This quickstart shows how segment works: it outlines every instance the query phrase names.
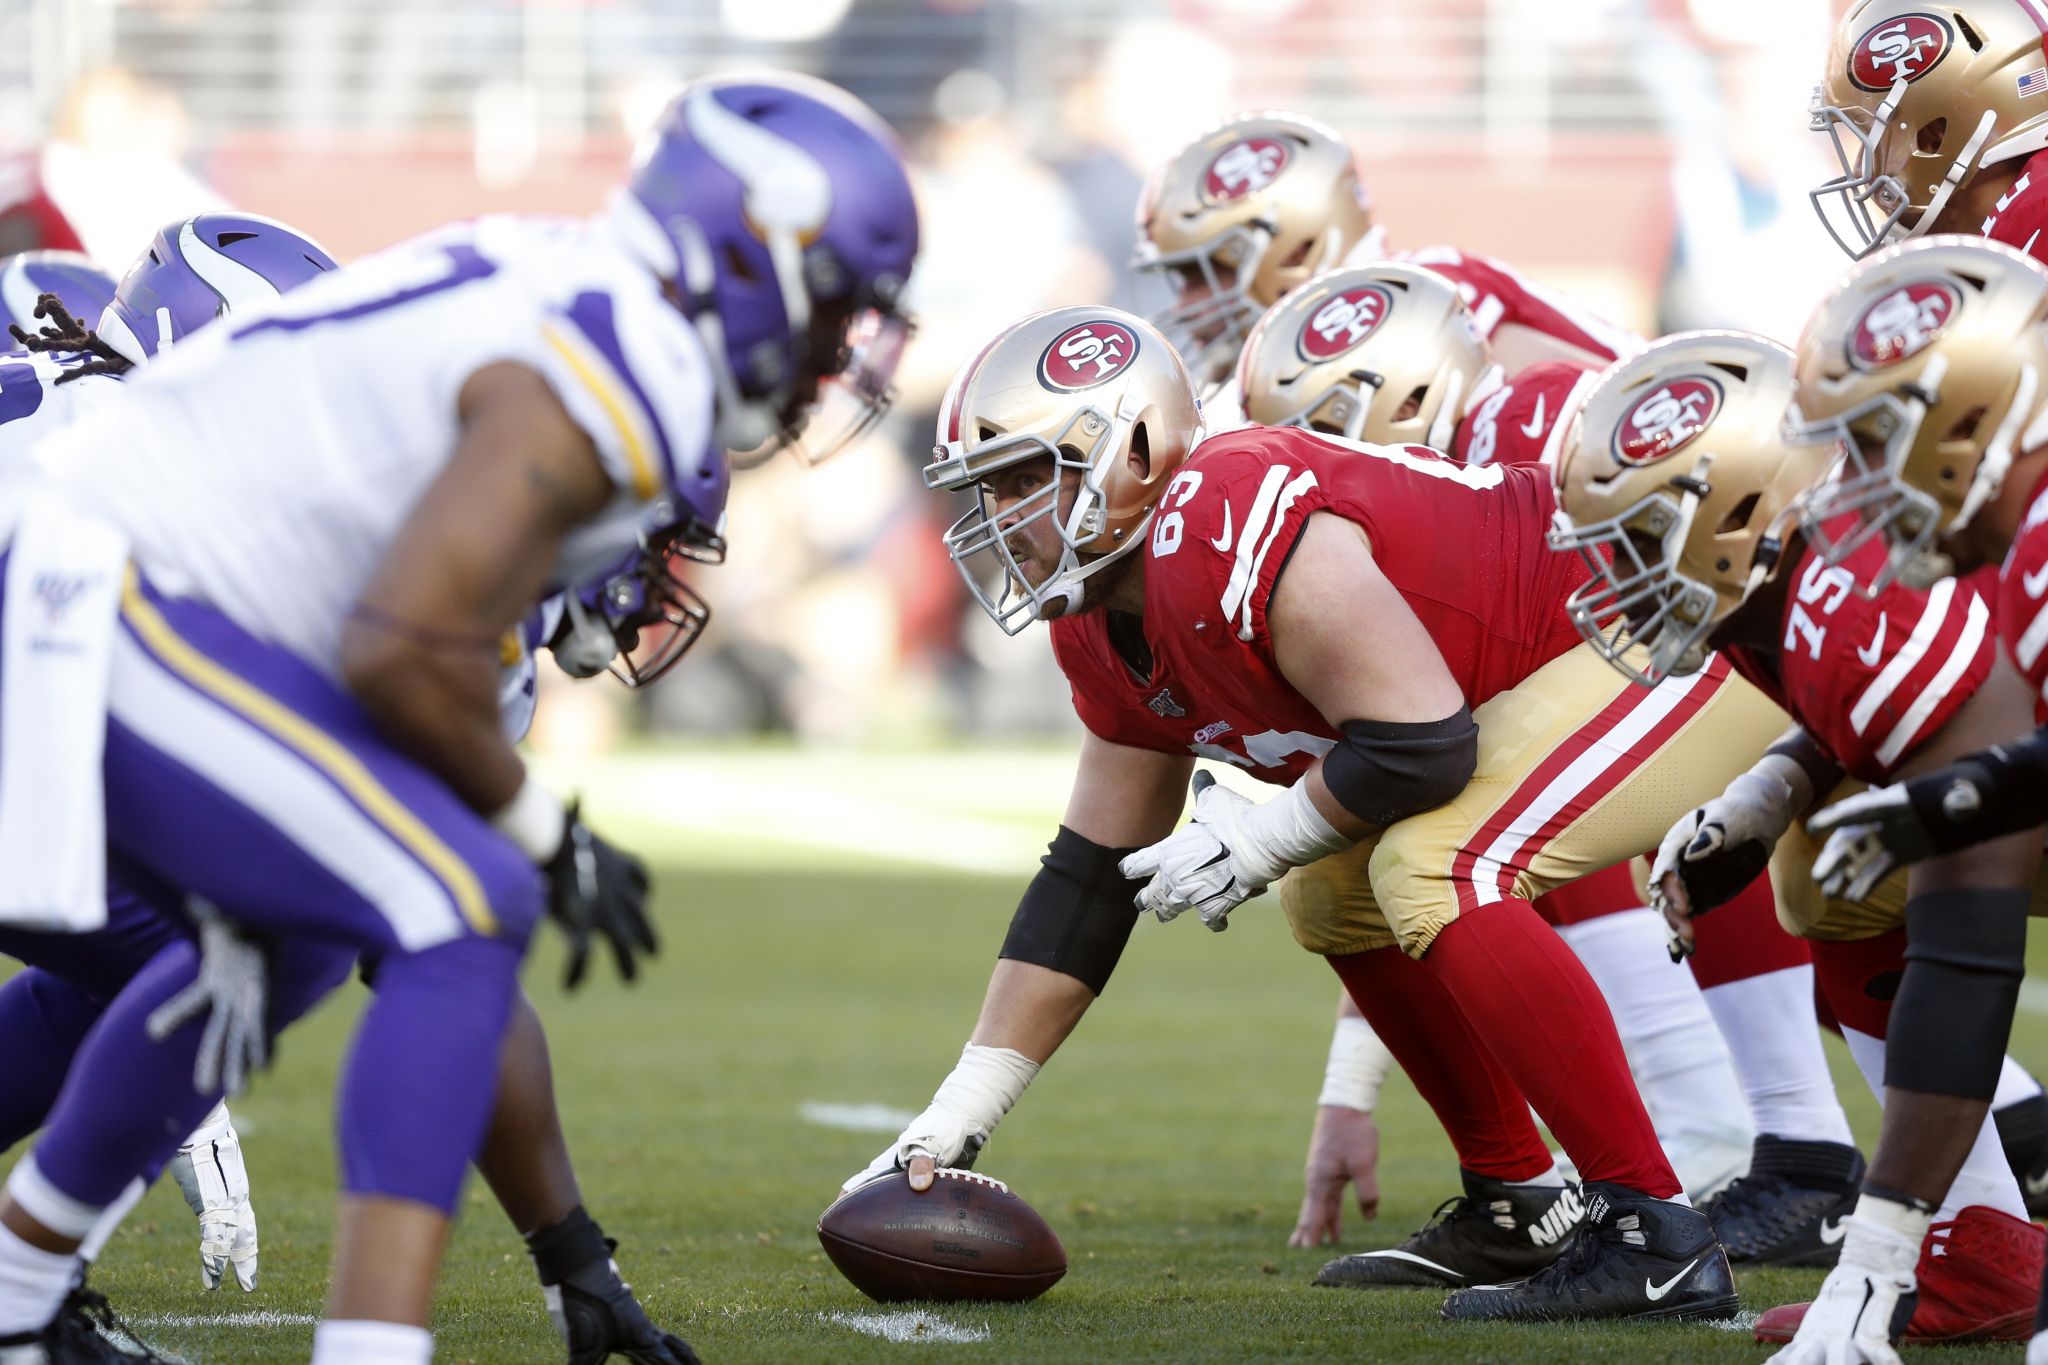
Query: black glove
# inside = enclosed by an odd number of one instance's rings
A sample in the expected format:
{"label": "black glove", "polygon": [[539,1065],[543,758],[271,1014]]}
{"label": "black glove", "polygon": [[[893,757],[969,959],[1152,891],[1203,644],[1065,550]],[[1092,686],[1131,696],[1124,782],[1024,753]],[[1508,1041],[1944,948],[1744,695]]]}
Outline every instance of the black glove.
{"label": "black glove", "polygon": [[549,1313],[567,1346],[569,1365],[601,1365],[613,1355],[640,1365],[700,1365],[689,1344],[655,1325],[620,1276],[612,1255],[618,1243],[606,1236],[580,1205],[560,1221],[526,1236],[548,1303]]}
{"label": "black glove", "polygon": [[637,973],[636,954],[657,955],[658,944],[646,912],[649,881],[644,865],[634,856],[602,840],[581,821],[579,799],[566,808],[564,835],[556,854],[541,868],[549,881],[549,913],[562,928],[570,943],[570,957],[565,979],[566,988],[576,989],[585,974],[593,931],[611,943],[623,979],[633,982]]}

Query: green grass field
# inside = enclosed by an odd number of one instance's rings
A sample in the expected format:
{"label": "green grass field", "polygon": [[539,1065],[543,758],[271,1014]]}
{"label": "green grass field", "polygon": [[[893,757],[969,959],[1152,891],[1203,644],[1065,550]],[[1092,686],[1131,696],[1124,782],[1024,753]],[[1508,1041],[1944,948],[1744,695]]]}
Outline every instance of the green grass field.
{"label": "green grass field", "polygon": [[[559,994],[556,943],[545,937],[526,974],[553,1038],[559,1086],[590,1209],[621,1242],[620,1262],[652,1312],[714,1361],[1003,1361],[1328,1359],[1516,1362],[1761,1360],[1769,1353],[1742,1332],[1697,1325],[1474,1329],[1439,1323],[1434,1294],[1313,1290],[1306,1283],[1327,1253],[1286,1249],[1334,990],[1329,972],[1294,948],[1277,916],[1252,906],[1225,936],[1145,922],[1108,994],[1000,1132],[980,1165],[1036,1204],[1061,1234],[1073,1265],[1065,1281],[1037,1304],[931,1310],[919,1341],[868,1336],[886,1311],[862,1299],[825,1261],[813,1232],[818,1211],[886,1138],[816,1126],[798,1115],[807,1101],[919,1108],[959,1051],[1016,894],[1058,808],[1059,756],[1021,759],[997,773],[968,756],[877,762],[727,754],[693,766],[657,755],[589,774],[599,816],[657,854],[664,960],[633,990],[605,978],[573,998]],[[286,1039],[277,1068],[237,1107],[262,1230],[262,1284],[254,1295],[200,1289],[192,1219],[173,1187],[155,1188],[108,1250],[95,1281],[146,1335],[201,1362],[304,1361],[323,1294],[333,1195],[328,1095],[361,995],[352,986]],[[561,1359],[521,1246],[478,1182],[471,1183],[434,1321],[442,1361],[541,1362]],[[1396,1080],[1381,1111],[1383,1208],[1377,1223],[1346,1225],[1350,1249],[1398,1241],[1454,1189],[1450,1148],[1411,1089]],[[781,786],[784,814],[821,827],[919,809],[968,826],[991,865],[988,872],[932,868],[915,824],[901,828],[881,857],[721,825],[755,788]],[[1759,1272],[1742,1277],[1746,1309],[1807,1297],[1820,1272]],[[1873,1107],[1837,1046],[1837,1069],[1862,1140],[1875,1135]],[[2020,1055],[2048,1054],[2048,1023],[2023,1012]],[[1996,1352],[1948,1349],[1942,1359],[1988,1359]],[[931,789],[943,773],[979,793]]]}

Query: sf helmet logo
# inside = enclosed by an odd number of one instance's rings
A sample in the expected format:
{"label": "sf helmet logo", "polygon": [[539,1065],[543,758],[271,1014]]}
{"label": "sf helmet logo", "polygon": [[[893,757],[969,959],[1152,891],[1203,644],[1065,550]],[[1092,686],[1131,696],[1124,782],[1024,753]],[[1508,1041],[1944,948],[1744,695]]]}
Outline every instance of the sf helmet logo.
{"label": "sf helmet logo", "polygon": [[1666,382],[1638,399],[1617,425],[1612,450],[1617,462],[1628,467],[1649,464],[1670,455],[1689,443],[1712,421],[1722,403],[1722,390],[1717,382],[1703,377],[1683,377]]}
{"label": "sf helmet logo", "polygon": [[1377,285],[1363,285],[1337,293],[1317,307],[1302,326],[1297,339],[1298,350],[1304,359],[1315,361],[1327,360],[1355,348],[1376,330],[1391,315],[1393,300],[1389,291]]}
{"label": "sf helmet logo", "polygon": [[1211,203],[1240,199],[1271,184],[1288,163],[1288,152],[1285,144],[1275,139],[1255,138],[1231,144],[1211,162],[1204,176],[1203,197]]}
{"label": "sf helmet logo", "polygon": [[1130,329],[1116,322],[1092,321],[1067,329],[1046,348],[1038,365],[1038,376],[1044,387],[1065,393],[1096,387],[1111,380],[1128,366],[1138,351],[1138,339]]}
{"label": "sf helmet logo", "polygon": [[1888,292],[1868,307],[1856,323],[1850,341],[1850,359],[1858,368],[1869,370],[1897,364],[1922,350],[1940,335],[1960,305],[1960,294],[1947,282],[1929,280],[1909,283]]}
{"label": "sf helmet logo", "polygon": [[1849,73],[1855,85],[1872,92],[1889,91],[1898,80],[1914,81],[1940,63],[1952,42],[1952,30],[1946,21],[1932,14],[1912,13],[1876,25],[1859,38],[1850,54]]}

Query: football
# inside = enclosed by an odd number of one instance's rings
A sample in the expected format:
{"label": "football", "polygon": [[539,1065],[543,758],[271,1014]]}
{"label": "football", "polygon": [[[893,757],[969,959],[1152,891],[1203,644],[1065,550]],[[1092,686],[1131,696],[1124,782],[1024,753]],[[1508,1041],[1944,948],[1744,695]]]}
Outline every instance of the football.
{"label": "football", "polygon": [[1038,1213],[1000,1181],[962,1169],[941,1169],[928,1192],[913,1191],[903,1170],[879,1177],[843,1196],[824,1212],[818,1226],[819,1240],[836,1267],[857,1288],[876,1301],[1020,1301],[1036,1298],[1057,1283],[1067,1271],[1067,1257],[1058,1237]]}

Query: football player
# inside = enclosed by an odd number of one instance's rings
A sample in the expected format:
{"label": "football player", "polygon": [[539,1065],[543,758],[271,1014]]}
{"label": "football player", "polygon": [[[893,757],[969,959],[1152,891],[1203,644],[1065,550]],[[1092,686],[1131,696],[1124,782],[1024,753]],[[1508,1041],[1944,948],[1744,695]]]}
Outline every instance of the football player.
{"label": "football player", "polygon": [[[1255,112],[1238,115],[1197,138],[1156,169],[1140,197],[1136,267],[1164,278],[1173,289],[1174,303],[1151,319],[1181,351],[1201,388],[1211,432],[1235,425],[1235,400],[1228,385],[1244,342],[1260,315],[1292,289],[1326,271],[1387,257],[1386,230],[1377,225],[1352,150],[1334,131],[1314,120],[1290,113]],[[1444,245],[1400,253],[1400,258],[1435,270],[1458,285],[1480,332],[1511,371],[1556,358],[1601,365],[1640,346],[1640,339],[1528,281],[1501,262]]]}
{"label": "football player", "polygon": [[[645,873],[528,776],[500,727],[498,642],[544,595],[598,584],[643,536],[658,544],[726,473],[722,450],[791,439],[834,393],[864,418],[886,392],[888,345],[854,351],[851,338],[902,336],[898,299],[918,246],[915,209],[894,136],[842,91],[788,76],[699,81],[680,94],[644,146],[629,186],[597,221],[486,219],[398,245],[211,331],[139,376],[123,399],[38,448],[43,477],[6,554],[10,575],[131,546],[135,565],[106,606],[88,594],[67,615],[87,637],[104,609],[112,658],[105,702],[106,840],[126,861],[278,944],[272,1016],[301,1004],[290,949],[317,935],[379,957],[376,983],[341,1090],[340,1133],[346,1195],[318,1361],[426,1360],[428,1299],[463,1167],[484,1137],[522,946],[544,900],[576,944],[606,938],[626,970],[653,945],[644,920]],[[15,1168],[0,1216],[0,1311],[32,1325],[85,1221],[151,1157],[165,1124],[214,1102],[190,1072],[201,1042],[196,1018],[151,1043],[142,1021],[194,979],[190,952],[153,961],[104,1016],[37,1148]],[[10,657],[0,675],[0,702],[57,692],[57,680]],[[97,550],[38,531],[73,524],[120,534]],[[31,757],[9,748],[3,782]]]}
{"label": "football player", "polygon": [[1860,259],[1890,242],[1931,233],[1978,233],[2029,253],[2048,252],[2039,234],[2048,223],[2048,164],[2037,160],[2048,144],[2048,11],[2036,0],[1962,0],[1935,8],[1906,0],[1860,0],[1840,19],[1812,105],[1811,127],[1829,137],[1842,171],[1810,194],[1825,227],[1844,251]]}
{"label": "football player", "polygon": [[[1822,1234],[1852,1206],[1861,1164],[1829,1075],[1814,1016],[1811,956],[1778,926],[1768,886],[1759,879],[1709,932],[1705,953],[1692,953],[1690,935],[1674,951],[1689,956],[1719,1031],[1735,1057],[1745,1096],[1713,1085],[1717,1073],[1703,1064],[1698,1036],[1705,1021],[1674,1006],[1633,955],[1614,962],[1583,951],[1587,923],[1603,928],[1619,914],[1640,915],[1649,938],[1663,939],[1662,917],[1641,906],[1632,881],[1602,898],[1599,875],[1568,887],[1560,927],[1607,994],[1644,1097],[1682,1179],[1726,1123],[1725,1112],[1748,1107],[1756,1122],[1755,1143],[1737,1154],[1743,1176],[1705,1205],[1732,1260],[1788,1264],[1828,1263],[1835,1248]],[[1452,452],[1468,464],[1503,462],[1553,465],[1596,375],[1573,361],[1551,361],[1505,377],[1453,286],[1427,269],[1398,261],[1327,273],[1290,294],[1258,323],[1239,363],[1238,384],[1253,422],[1299,427],[1375,444],[1420,444]],[[1685,421],[1691,409],[1644,406],[1638,425],[1648,432],[1660,416]],[[1282,896],[1294,894],[1325,865],[1316,865],[1283,883]],[[1660,1046],[1673,1056],[1646,1076],[1642,1055]],[[1602,938],[1640,949],[1624,921]],[[1375,1252],[1344,1260],[1370,1267]],[[1676,1024],[1689,1036],[1663,1042]]]}
{"label": "football player", "polygon": [[[1569,604],[1583,635],[1621,670],[1647,683],[1698,671],[1716,649],[1799,723],[1720,796],[1676,824],[1659,851],[1656,896],[1680,932],[1752,877],[1778,847],[1779,911],[1788,928],[1811,941],[1816,977],[1857,1061],[1887,1110],[1887,1135],[1916,1117],[1961,1165],[1952,1185],[1922,1185],[1922,1150],[1904,1160],[1896,1142],[1881,1144],[1851,1215],[1820,1229],[1839,1236],[1839,1266],[1817,1303],[1770,1310],[1756,1325],[1759,1340],[1797,1340],[1789,1358],[1818,1361],[1830,1341],[1905,1331],[1915,1341],[2025,1337],[2044,1245],[1981,1104],[1958,1131],[1953,1092],[1924,1069],[1922,1000],[1900,982],[1909,961],[1940,961],[1944,938],[1926,931],[1932,915],[1965,912],[1970,896],[2028,896],[2040,842],[2009,857],[1930,864],[1922,876],[1837,897],[1814,894],[1800,816],[1845,773],[1859,783],[1928,770],[1971,750],[2027,713],[2024,688],[1998,657],[1987,604],[1971,586],[1948,579],[1926,592],[1895,583],[1869,598],[1855,590],[1854,575],[1884,558],[1870,542],[1841,566],[1830,566],[1795,524],[1805,493],[1828,473],[1839,447],[1824,431],[1789,440],[1782,432],[1793,395],[1793,353],[1744,333],[1702,332],[1671,336],[1609,370],[1582,410],[1558,462],[1558,547],[1583,552],[1595,574]],[[1962,1026],[1973,1008],[1951,998],[1943,1007]],[[1999,1072],[2002,1034],[1988,1064],[1991,1083]]]}
{"label": "football player", "polygon": [[[1579,963],[1527,900],[1648,848],[1694,799],[1736,775],[1730,733],[1777,733],[1776,713],[1722,684],[1728,669],[1651,691],[1619,678],[1579,639],[1561,609],[1586,572],[1544,544],[1553,499],[1542,471],[1508,464],[1469,469],[1423,448],[1365,446],[1298,430],[1250,427],[1201,444],[1192,378],[1158,330],[1113,310],[1079,307],[1016,323],[960,371],[943,406],[930,486],[979,496],[946,540],[978,602],[1009,633],[1046,618],[1087,730],[1064,827],[1020,905],[969,1046],[931,1104],[858,1178],[908,1165],[914,1187],[978,1147],[1104,986],[1133,926],[1132,902],[1167,919],[1193,908],[1211,928],[1292,868],[1333,856],[1353,864],[1328,895],[1284,905],[1298,942],[1327,959],[1466,1152],[1485,1158],[1504,1233],[1495,1265],[1528,1278],[1459,1289],[1444,1304],[1451,1320],[1726,1316],[1737,1304],[1726,1260],[1705,1217],[1687,1205],[1636,1092],[1604,1003]],[[1513,1204],[1523,1182],[1555,1174],[1549,1150],[1503,1095],[1526,1095],[1585,1177],[1585,1225],[1558,1257]],[[1222,757],[1285,790],[1261,806],[1211,786],[1198,792],[1193,823],[1172,834],[1195,753]]]}

